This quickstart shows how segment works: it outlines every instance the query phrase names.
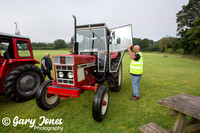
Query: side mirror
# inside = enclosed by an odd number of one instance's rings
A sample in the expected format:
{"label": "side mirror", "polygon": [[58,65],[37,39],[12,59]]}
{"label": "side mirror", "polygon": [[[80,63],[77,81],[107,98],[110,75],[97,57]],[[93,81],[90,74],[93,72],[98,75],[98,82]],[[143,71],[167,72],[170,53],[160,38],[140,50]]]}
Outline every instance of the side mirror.
{"label": "side mirror", "polygon": [[75,42],[74,36],[72,36],[71,39],[71,44],[73,45]]}
{"label": "side mirror", "polygon": [[75,42],[74,36],[72,36],[71,39],[72,48],[73,54],[78,54],[78,42]]}
{"label": "side mirror", "polygon": [[74,50],[73,48],[73,54],[78,54],[78,42],[75,42],[73,45]]}
{"label": "side mirror", "polygon": [[111,34],[113,41],[115,38],[115,32],[114,30]]}
{"label": "side mirror", "polygon": [[119,37],[117,37],[117,44],[121,44],[121,38]]}

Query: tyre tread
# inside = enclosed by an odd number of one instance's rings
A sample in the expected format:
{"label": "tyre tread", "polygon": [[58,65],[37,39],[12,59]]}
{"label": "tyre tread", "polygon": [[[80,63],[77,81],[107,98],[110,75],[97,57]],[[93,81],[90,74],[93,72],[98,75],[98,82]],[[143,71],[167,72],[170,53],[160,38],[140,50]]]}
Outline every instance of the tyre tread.
{"label": "tyre tread", "polygon": [[14,86],[15,81],[19,76],[19,75],[22,71],[26,71],[28,69],[34,71],[38,74],[39,74],[40,79],[41,77],[41,82],[45,81],[44,80],[44,75],[42,71],[41,73],[41,71],[37,66],[30,64],[26,64],[24,65],[18,66],[11,70],[5,78],[3,85],[4,90],[5,94],[8,98],[10,98],[15,101],[20,102],[26,101],[31,99],[35,97],[35,95],[29,97],[25,97],[18,94],[16,90],[14,88],[15,84]]}

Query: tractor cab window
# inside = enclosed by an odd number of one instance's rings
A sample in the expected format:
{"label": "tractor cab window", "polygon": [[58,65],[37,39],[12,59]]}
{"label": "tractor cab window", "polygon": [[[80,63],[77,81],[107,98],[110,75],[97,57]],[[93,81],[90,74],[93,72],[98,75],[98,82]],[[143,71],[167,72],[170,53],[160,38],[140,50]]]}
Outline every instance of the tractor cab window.
{"label": "tractor cab window", "polygon": [[117,51],[121,51],[125,50],[127,46],[131,44],[132,46],[132,25],[127,25],[125,26],[120,27],[112,29],[111,28],[112,44],[110,46],[110,51],[116,52]]}
{"label": "tractor cab window", "polygon": [[6,59],[14,59],[14,54],[13,45],[11,40],[1,40],[0,45],[0,49],[2,49],[1,54],[1,56],[5,58]]}
{"label": "tractor cab window", "polygon": [[30,51],[29,44],[27,41],[23,41],[19,40],[16,42],[17,46],[18,55],[21,57],[30,57],[31,55]]}
{"label": "tractor cab window", "polygon": [[1,41],[0,44],[1,55],[5,52],[8,47],[10,43],[5,41]]}
{"label": "tractor cab window", "polygon": [[77,41],[79,44],[79,52],[92,52],[105,51],[106,40],[105,35],[105,29],[85,29],[87,30],[83,29],[85,30],[78,30],[77,33]]}

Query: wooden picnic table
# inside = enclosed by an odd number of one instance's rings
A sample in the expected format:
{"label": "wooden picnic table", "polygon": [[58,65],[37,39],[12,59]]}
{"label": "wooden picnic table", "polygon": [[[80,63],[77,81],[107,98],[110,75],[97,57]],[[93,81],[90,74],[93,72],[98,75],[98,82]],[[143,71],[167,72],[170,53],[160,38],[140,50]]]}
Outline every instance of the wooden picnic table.
{"label": "wooden picnic table", "polygon": [[[199,97],[184,93],[182,93],[177,95],[159,100],[158,103],[165,106],[170,108],[170,114],[175,117],[177,117],[173,127],[172,129],[172,133],[182,133],[196,131],[200,132],[200,97]],[[192,117],[191,118],[188,122],[186,119],[185,119],[187,115]]]}

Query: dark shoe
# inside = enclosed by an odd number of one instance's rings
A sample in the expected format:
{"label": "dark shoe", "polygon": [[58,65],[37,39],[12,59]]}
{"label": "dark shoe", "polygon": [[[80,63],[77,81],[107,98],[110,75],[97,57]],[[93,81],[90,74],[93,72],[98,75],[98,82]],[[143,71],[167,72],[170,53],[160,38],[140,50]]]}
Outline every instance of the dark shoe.
{"label": "dark shoe", "polygon": [[135,97],[130,98],[130,100],[134,101],[135,100],[139,100],[139,97],[133,96]]}

